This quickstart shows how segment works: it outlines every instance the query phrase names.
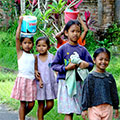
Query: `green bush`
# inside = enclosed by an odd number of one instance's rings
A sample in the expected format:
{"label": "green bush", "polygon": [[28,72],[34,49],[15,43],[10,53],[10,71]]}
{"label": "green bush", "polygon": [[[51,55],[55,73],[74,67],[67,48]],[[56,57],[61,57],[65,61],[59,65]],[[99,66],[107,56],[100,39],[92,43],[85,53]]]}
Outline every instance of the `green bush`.
{"label": "green bush", "polygon": [[96,33],[97,36],[99,36],[99,39],[95,41],[97,41],[99,46],[109,48],[113,45],[116,45],[114,46],[119,45],[120,45],[120,26],[117,25],[117,23],[115,23],[111,25],[105,30],[98,30]]}
{"label": "green bush", "polygon": [[107,39],[109,39],[110,43],[111,41],[113,45],[120,45],[120,25],[119,27],[117,23],[115,23],[110,26],[108,28],[106,32],[107,33],[106,38]]}
{"label": "green bush", "polygon": [[95,40],[94,32],[89,30],[87,34],[85,39],[86,41],[86,45],[85,46],[89,52],[91,52],[95,50],[95,49],[99,47],[96,41]]}

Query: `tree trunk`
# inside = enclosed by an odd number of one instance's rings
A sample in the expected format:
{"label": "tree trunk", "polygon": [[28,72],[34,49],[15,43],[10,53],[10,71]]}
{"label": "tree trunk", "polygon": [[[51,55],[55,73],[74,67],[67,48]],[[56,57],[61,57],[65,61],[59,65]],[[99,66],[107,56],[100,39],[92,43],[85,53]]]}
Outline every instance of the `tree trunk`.
{"label": "tree trunk", "polygon": [[40,9],[40,0],[38,0],[38,9]]}
{"label": "tree trunk", "polygon": [[102,0],[98,0],[98,23],[100,27],[102,25],[103,13],[103,7]]}
{"label": "tree trunk", "polygon": [[118,24],[120,24],[120,0],[115,0],[115,19]]}
{"label": "tree trunk", "polygon": [[115,0],[98,0],[98,19],[100,27],[105,28],[106,28],[110,25],[111,25],[114,20],[114,8]]}
{"label": "tree trunk", "polygon": [[21,14],[22,16],[25,12],[25,0],[21,0],[20,2],[21,10]]}

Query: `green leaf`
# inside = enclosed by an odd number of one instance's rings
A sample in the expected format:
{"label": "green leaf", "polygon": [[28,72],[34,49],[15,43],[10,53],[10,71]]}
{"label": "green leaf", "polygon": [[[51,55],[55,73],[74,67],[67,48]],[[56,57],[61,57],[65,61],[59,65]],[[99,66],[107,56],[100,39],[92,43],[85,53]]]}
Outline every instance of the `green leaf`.
{"label": "green leaf", "polygon": [[57,4],[57,1],[55,0],[53,0],[53,3]]}
{"label": "green leaf", "polygon": [[56,8],[56,7],[52,5],[48,5],[48,7],[52,8],[54,11]]}
{"label": "green leaf", "polygon": [[51,11],[54,9],[48,9],[45,13],[44,15],[46,16],[51,13]]}

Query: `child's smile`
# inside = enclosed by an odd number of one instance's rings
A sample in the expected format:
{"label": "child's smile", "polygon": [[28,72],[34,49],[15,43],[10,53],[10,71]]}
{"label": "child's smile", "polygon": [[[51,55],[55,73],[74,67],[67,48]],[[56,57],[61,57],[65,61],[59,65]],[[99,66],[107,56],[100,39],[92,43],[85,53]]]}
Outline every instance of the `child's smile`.
{"label": "child's smile", "polygon": [[109,63],[109,55],[108,57],[107,53],[103,52],[99,54],[94,61],[96,65],[96,71],[100,72],[104,72]]}

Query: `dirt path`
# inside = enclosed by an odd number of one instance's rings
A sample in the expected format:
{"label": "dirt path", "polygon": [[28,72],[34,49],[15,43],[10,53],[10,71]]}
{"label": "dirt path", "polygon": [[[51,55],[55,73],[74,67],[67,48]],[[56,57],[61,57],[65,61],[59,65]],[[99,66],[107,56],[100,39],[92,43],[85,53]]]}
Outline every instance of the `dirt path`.
{"label": "dirt path", "polygon": [[[0,120],[18,120],[18,112],[16,111],[11,111],[6,105],[2,104],[0,104]],[[27,117],[26,120],[34,120],[34,119]]]}

